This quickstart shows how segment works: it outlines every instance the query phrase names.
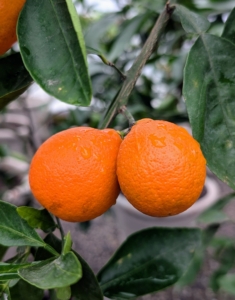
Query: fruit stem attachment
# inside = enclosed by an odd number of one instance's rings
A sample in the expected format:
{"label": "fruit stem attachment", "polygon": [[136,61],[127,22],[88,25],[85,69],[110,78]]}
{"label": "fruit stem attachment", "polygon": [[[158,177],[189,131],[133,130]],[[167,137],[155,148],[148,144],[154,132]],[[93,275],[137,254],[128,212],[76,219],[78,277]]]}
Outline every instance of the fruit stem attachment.
{"label": "fruit stem attachment", "polygon": [[125,107],[124,105],[120,107],[118,111],[120,113],[124,115],[128,121],[129,122],[129,126],[130,128],[135,124],[135,120],[131,113],[127,110],[126,105]]}
{"label": "fruit stem attachment", "polygon": [[116,96],[115,96],[107,110],[105,115],[99,127],[102,128],[106,128],[110,123],[117,113],[120,107],[127,104],[129,96],[132,91],[141,72],[144,66],[152,54],[156,49],[160,38],[165,28],[168,23],[175,8],[175,6],[171,6],[169,2],[167,2],[164,10],[159,16],[150,34],[141,51],[139,55],[136,59],[132,66],[127,73],[126,78],[121,88],[118,92]]}
{"label": "fruit stem attachment", "polygon": [[62,244],[62,248],[63,250],[64,242],[64,236],[65,236],[63,228],[61,224],[61,222],[59,218],[57,216],[56,219],[57,225],[61,235]]}

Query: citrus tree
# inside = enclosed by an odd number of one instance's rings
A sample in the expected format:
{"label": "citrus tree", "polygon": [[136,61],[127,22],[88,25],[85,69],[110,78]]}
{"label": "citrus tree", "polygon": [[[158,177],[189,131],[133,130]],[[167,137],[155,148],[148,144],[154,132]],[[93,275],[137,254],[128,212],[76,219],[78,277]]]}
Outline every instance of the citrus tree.
{"label": "citrus tree", "polygon": [[[197,200],[205,179],[205,158],[210,169],[220,179],[234,189],[234,142],[233,135],[234,126],[233,108],[234,90],[235,10],[232,10],[226,22],[221,36],[209,34],[210,24],[207,18],[180,5],[167,3],[161,10],[152,29],[128,70],[124,72],[112,62],[124,51],[124,42],[116,40],[119,47],[114,47],[108,57],[87,38],[85,43],[80,22],[72,0],[55,0],[47,1],[35,0],[17,1],[19,6],[10,7],[5,0],[0,0],[3,4],[0,15],[7,16],[0,30],[1,47],[0,72],[0,110],[24,92],[35,81],[49,94],[64,102],[78,106],[89,106],[92,98],[92,86],[88,70],[87,53],[95,54],[107,65],[115,69],[121,82],[99,123],[99,130],[83,127],[66,130],[52,137],[41,146],[34,157],[30,171],[30,184],[35,197],[46,209],[39,210],[29,207],[17,207],[0,200],[0,254],[3,258],[6,248],[17,247],[17,254],[7,261],[0,263],[0,299],[33,299],[42,299],[44,290],[49,290],[51,299],[98,300],[105,296],[111,299],[134,299],[142,295],[155,292],[178,282],[187,282],[187,278],[196,272],[198,261],[222,221],[227,220],[221,210],[235,195],[230,195],[223,199],[200,218],[210,225],[204,229],[160,228],[150,228],[131,235],[120,247],[96,276],[81,256],[73,250],[71,233],[64,234],[59,218],[74,222],[80,222],[90,220],[103,213],[114,203],[119,191],[119,183],[123,192],[137,208],[150,215],[161,216],[176,214],[186,209]],[[174,124],[148,120],[136,122],[127,107],[129,99],[133,99],[134,88],[143,68],[156,53],[159,42],[174,16],[187,34],[192,36],[193,43],[184,68],[183,93],[195,140]],[[153,147],[165,147],[165,140],[172,135],[167,156],[161,156],[162,162],[158,164],[158,168],[175,165],[175,169],[167,169],[164,179],[168,184],[160,198],[161,204],[155,207],[155,190],[153,200],[151,193],[154,169],[151,165],[154,159],[145,138],[150,133]],[[215,281],[234,293],[234,275],[226,275],[229,268],[222,267]],[[125,38],[126,43],[150,15],[144,14],[127,23]],[[104,129],[114,122],[122,114],[128,122],[129,127],[118,132],[113,129]],[[15,40],[15,29],[16,23],[20,53],[5,53]],[[75,186],[77,178],[73,167],[80,161],[83,174],[78,180],[79,194]],[[96,160],[87,168],[87,161],[91,156],[86,143],[92,142]],[[137,162],[135,155],[137,147],[143,147]],[[61,240],[52,233],[57,227],[61,233]],[[173,143],[181,152],[171,154]],[[77,156],[77,142],[81,145],[81,157]],[[57,178],[58,171],[66,177],[62,180]],[[140,172],[143,181],[134,180]],[[193,171],[192,182],[188,175],[192,167]],[[8,27],[14,31],[10,40]],[[44,232],[44,238],[38,233],[38,229]],[[98,207],[93,205],[94,194]],[[177,168],[182,159],[184,164]],[[196,181],[196,185],[192,188],[191,183]],[[187,178],[183,185],[181,178]],[[68,181],[68,188],[62,184]],[[188,153],[197,153],[197,157]],[[176,185],[177,175],[180,180]],[[85,202],[79,201],[85,197]]]}

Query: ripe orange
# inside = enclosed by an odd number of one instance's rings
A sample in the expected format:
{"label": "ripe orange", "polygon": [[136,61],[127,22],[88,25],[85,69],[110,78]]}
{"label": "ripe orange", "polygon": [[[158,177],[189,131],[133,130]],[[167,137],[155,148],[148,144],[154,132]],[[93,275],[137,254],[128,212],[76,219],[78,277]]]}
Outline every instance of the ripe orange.
{"label": "ripe orange", "polygon": [[0,55],[4,54],[6,51],[10,49],[13,43],[17,41],[16,32],[16,26],[19,14],[26,0],[0,0]]}
{"label": "ripe orange", "polygon": [[111,129],[100,130],[86,127],[79,127],[70,129],[57,133],[44,142],[38,150],[33,158],[30,168],[29,175],[29,181],[32,192],[35,197],[40,203],[43,206],[56,216],[64,220],[72,222],[81,222],[93,219],[107,211],[115,202],[120,190],[116,175],[116,160],[121,140],[120,136],[115,130]]}
{"label": "ripe orange", "polygon": [[118,179],[122,192],[133,206],[138,210],[145,214],[156,217],[162,217],[176,215],[188,209],[199,197],[203,187],[206,175],[206,162],[200,149],[199,143],[184,129],[172,123],[164,121],[156,121],[149,119],[144,119],[137,122],[132,128],[130,132],[125,138],[120,147],[117,162],[117,173]]}

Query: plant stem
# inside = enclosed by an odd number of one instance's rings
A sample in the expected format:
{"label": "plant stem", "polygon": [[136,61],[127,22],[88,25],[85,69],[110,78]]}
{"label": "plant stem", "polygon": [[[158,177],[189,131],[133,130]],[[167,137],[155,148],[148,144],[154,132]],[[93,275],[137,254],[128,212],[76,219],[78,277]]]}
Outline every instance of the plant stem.
{"label": "plant stem", "polygon": [[61,224],[61,222],[59,218],[57,216],[56,218],[57,224],[60,232],[62,241],[62,245],[64,245],[64,236],[65,236],[63,228]]}
{"label": "plant stem", "polygon": [[128,121],[129,122],[129,126],[130,128],[135,124],[135,120],[132,115],[127,109],[126,106],[124,106],[124,105],[120,107],[118,111],[120,113],[124,115]]}
{"label": "plant stem", "polygon": [[127,74],[126,79],[123,84],[120,90],[110,105],[107,111],[102,124],[101,124],[100,128],[105,128],[109,125],[113,118],[117,113],[120,106],[126,105],[128,101],[128,98],[133,89],[142,69],[151,55],[155,50],[162,34],[175,8],[176,7],[170,5],[168,1],[164,10],[160,15],[155,24],[148,38],[143,47],[141,52],[129,70]]}
{"label": "plant stem", "polygon": [[126,79],[126,75],[118,68],[117,67],[115,64],[107,60],[103,55],[100,54],[98,55],[100,58],[104,63],[105,64],[113,68],[118,72],[121,77],[122,80],[125,80]]}

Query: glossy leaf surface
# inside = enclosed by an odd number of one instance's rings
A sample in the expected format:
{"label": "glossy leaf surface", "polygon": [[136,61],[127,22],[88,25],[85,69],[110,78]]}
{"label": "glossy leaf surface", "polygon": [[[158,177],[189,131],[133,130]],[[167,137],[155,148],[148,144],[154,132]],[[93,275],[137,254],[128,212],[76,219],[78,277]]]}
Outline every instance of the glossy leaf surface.
{"label": "glossy leaf surface", "polygon": [[233,43],[235,44],[235,7],[231,12],[225,24],[225,25],[222,36],[223,37],[229,40]]}
{"label": "glossy leaf surface", "polygon": [[25,220],[21,219],[18,214],[15,206],[3,201],[0,201],[0,244],[7,246],[22,246],[26,245],[28,246],[45,247],[46,245],[34,229],[31,228]]}
{"label": "glossy leaf surface", "polygon": [[41,262],[35,265],[19,270],[19,275],[22,279],[35,286],[42,289],[51,289],[55,288],[66,287],[78,281],[82,276],[82,270],[81,265],[76,257],[73,252],[69,252],[65,255],[62,255],[56,259],[52,258]]}
{"label": "glossy leaf surface", "polygon": [[235,134],[234,136],[235,128],[234,114],[235,106],[235,75],[234,71],[235,67],[235,62],[234,58],[235,46],[226,39],[208,34],[202,34],[192,47],[187,60],[184,73],[184,81],[183,92],[194,137],[199,141],[203,152],[210,170],[216,174],[219,178],[233,188],[235,188]]}
{"label": "glossy leaf surface", "polygon": [[72,291],[72,295],[77,297],[77,299],[82,300],[103,300],[103,295],[95,275],[89,266],[86,262],[78,253],[74,252],[75,254],[78,258],[82,266],[83,273],[83,277],[75,284],[71,286]]}
{"label": "glossy leaf surface", "polygon": [[49,212],[45,209],[37,209],[30,207],[25,206],[17,207],[17,211],[21,218],[27,221],[27,222],[32,228],[36,228],[41,229],[46,232],[48,232],[52,231],[57,227],[52,217]]}
{"label": "glossy leaf surface", "polygon": [[24,66],[20,53],[17,53],[0,59],[0,110],[4,108],[5,106],[18,97],[29,87],[33,80],[28,72]]}
{"label": "glossy leaf surface", "polygon": [[46,92],[63,101],[71,104],[86,106],[90,104],[91,96],[91,86],[87,68],[85,48],[79,20],[71,0],[62,1],[54,0],[49,1],[33,0],[28,0],[25,5],[21,13],[18,23],[18,37],[20,48],[24,63],[33,78]]}
{"label": "glossy leaf surface", "polygon": [[157,291],[175,283],[183,274],[187,270],[194,255],[195,250],[201,245],[201,232],[197,229],[177,229],[151,228],[136,233],[132,235],[124,242],[111,259],[98,274],[98,279],[102,290],[105,296],[114,299],[132,299],[139,296]]}
{"label": "glossy leaf surface", "polygon": [[176,7],[176,9],[174,13],[178,15],[180,17],[181,23],[185,31],[189,33],[195,33],[199,34],[208,30],[210,26],[210,24],[207,19],[202,16],[191,11],[185,7],[177,4]]}
{"label": "glossy leaf surface", "polygon": [[10,287],[11,300],[41,300],[43,299],[44,291],[41,289],[39,289],[32,285],[22,280],[19,280],[19,282],[11,288]]}

